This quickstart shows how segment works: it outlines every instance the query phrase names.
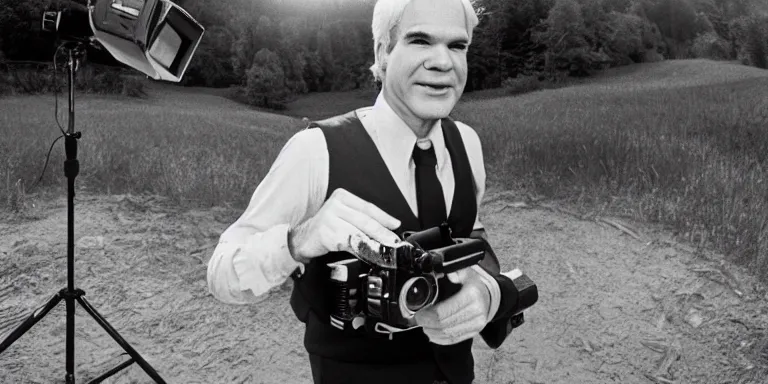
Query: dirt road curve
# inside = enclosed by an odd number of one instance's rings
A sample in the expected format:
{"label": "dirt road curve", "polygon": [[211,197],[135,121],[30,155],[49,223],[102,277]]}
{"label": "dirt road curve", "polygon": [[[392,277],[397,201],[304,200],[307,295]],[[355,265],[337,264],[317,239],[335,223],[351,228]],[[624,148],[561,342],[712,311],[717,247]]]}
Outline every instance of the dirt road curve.
{"label": "dirt road curve", "polygon": [[[527,313],[526,324],[515,331],[501,348],[492,351],[477,338],[475,346],[477,384],[541,383],[768,383],[768,295],[765,287],[732,266],[718,264],[716,256],[675,243],[667,233],[635,225],[639,239],[608,223],[581,219],[555,209],[514,204],[515,197],[491,193],[482,215],[504,268],[521,267],[539,284],[540,302]],[[169,383],[310,383],[310,371],[302,345],[303,326],[293,317],[288,304],[289,283],[251,306],[227,306],[208,295],[205,280],[206,262],[219,235],[240,213],[232,209],[181,210],[159,198],[130,196],[98,197],[78,194],[76,210],[76,285],[85,291],[88,300]],[[39,203],[23,217],[4,218],[0,223],[0,333],[4,333],[66,285],[66,205],[63,200]],[[64,383],[65,313],[63,302],[0,356],[0,383]],[[76,349],[77,382],[85,382],[124,360],[118,345],[78,306]],[[152,382],[135,364],[107,381],[117,383]]]}

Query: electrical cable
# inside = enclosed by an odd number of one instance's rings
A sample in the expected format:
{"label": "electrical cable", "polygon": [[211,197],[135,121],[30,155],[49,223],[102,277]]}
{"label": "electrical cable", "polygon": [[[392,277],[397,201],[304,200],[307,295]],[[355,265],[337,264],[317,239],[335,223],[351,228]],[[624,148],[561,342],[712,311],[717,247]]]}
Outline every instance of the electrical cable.
{"label": "electrical cable", "polygon": [[58,91],[57,68],[57,58],[58,54],[62,47],[66,46],[66,42],[59,45],[54,54],[53,61],[53,83],[54,87],[55,109],[54,113],[56,122],[62,134],[55,139],[51,145],[47,154],[45,163],[39,178],[38,179],[27,192],[28,193],[32,192],[42,180],[46,171],[50,156],[53,148],[57,141],[66,136],[66,133],[60,123],[58,117]]}
{"label": "electrical cable", "polygon": [[62,42],[56,50],[54,54],[53,63],[54,79],[54,87],[55,109],[55,119],[58,126],[63,135],[67,135],[66,134],[58,119],[58,91],[57,68],[57,58],[59,50],[67,44]]}
{"label": "electrical cable", "polygon": [[30,190],[26,192],[30,192],[33,191],[35,187],[39,184],[43,177],[49,161],[50,155],[54,146],[57,141],[63,137],[64,137],[64,135],[60,135],[54,140],[49,149],[44,166],[39,178],[35,183],[30,189]]}

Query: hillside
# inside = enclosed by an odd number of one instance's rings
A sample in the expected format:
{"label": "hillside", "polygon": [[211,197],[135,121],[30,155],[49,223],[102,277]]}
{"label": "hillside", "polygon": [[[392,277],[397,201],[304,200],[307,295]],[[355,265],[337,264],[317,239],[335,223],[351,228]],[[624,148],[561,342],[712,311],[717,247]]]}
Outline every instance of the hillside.
{"label": "hillside", "polygon": [[[573,94],[593,93],[598,91],[605,92],[636,92],[657,89],[667,89],[735,83],[743,80],[768,78],[768,71],[732,62],[721,62],[703,59],[692,59],[688,60],[670,60],[654,63],[646,63],[609,69],[585,79],[571,79],[570,84],[560,88],[535,92],[512,97],[504,97],[503,90],[495,89],[465,93],[458,106],[470,109],[495,98],[495,105],[506,104],[521,104],[535,103],[542,94],[551,95],[557,98]],[[307,95],[287,104],[287,110],[281,113],[294,117],[307,117],[311,119],[320,119],[347,112],[353,109],[369,105],[374,102],[377,94],[377,90],[316,93]],[[462,118],[461,112],[455,118]]]}
{"label": "hillside", "polygon": [[466,101],[457,106],[453,116],[474,127],[480,135],[486,157],[489,179],[503,189],[524,189],[544,196],[566,200],[585,215],[608,211],[645,221],[664,223],[689,240],[717,249],[731,259],[749,267],[758,276],[768,279],[768,238],[763,218],[768,217],[768,190],[762,185],[768,173],[768,71],[730,63],[701,60],[685,60],[648,64],[611,71],[590,81],[560,89],[543,90],[514,97]]}
{"label": "hillside", "polygon": [[[461,102],[455,116],[476,128],[483,142],[491,185],[480,213],[504,270],[520,267],[539,285],[540,299],[502,347],[492,351],[479,339],[475,341],[476,384],[541,383],[653,383],[762,384],[768,375],[768,286],[757,278],[759,262],[716,251],[720,233],[732,224],[747,245],[760,246],[759,220],[765,218],[759,166],[739,169],[742,154],[759,154],[759,147],[731,148],[728,144],[761,143],[761,133],[744,118],[716,137],[729,112],[765,102],[766,75],[741,66],[706,62],[665,62],[607,74],[592,83],[504,98]],[[284,141],[302,126],[301,120],[246,108],[214,94],[158,86],[143,100],[88,95],[78,98],[78,123],[84,132],[76,207],[76,286],[86,291],[89,302],[171,383],[310,383],[310,370],[302,343],[303,328],[288,307],[289,282],[249,306],[226,306],[209,296],[206,284],[206,263],[222,231],[235,220]],[[66,284],[66,208],[61,173],[62,151],[53,155],[46,179],[48,195],[18,195],[20,211],[0,215],[0,335],[5,334]],[[8,154],[6,173],[29,180],[37,178],[44,152],[56,134],[49,96],[4,98],[0,104],[0,129],[9,139],[0,150]],[[64,307],[62,303],[1,356],[0,382],[60,383],[64,367]],[[115,343],[78,307],[76,358],[78,382],[93,378],[124,359]],[[114,383],[149,382],[135,364],[115,377]],[[712,224],[710,232],[687,227],[685,222]],[[735,143],[725,140],[744,131],[752,134]],[[637,169],[658,176],[635,177]]]}

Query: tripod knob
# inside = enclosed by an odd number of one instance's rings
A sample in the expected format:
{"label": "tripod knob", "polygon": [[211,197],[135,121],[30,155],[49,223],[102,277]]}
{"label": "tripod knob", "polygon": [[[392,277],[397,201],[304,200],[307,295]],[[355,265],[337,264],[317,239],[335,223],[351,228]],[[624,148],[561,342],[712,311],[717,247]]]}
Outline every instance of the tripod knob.
{"label": "tripod knob", "polygon": [[73,178],[77,176],[79,172],[79,163],[77,159],[77,141],[81,136],[81,132],[77,132],[70,134],[66,134],[65,139],[65,146],[66,158],[64,166],[65,176],[68,178]]}

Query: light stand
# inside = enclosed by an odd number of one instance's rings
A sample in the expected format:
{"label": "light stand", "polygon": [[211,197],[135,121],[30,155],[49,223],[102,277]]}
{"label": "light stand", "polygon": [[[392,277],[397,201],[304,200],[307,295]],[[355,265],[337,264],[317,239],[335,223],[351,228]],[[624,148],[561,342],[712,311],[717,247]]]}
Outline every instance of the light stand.
{"label": "light stand", "polygon": [[88,383],[99,383],[135,362],[157,383],[166,383],[159,375],[118,333],[91,305],[85,298],[83,290],[75,288],[74,279],[74,209],[75,179],[79,172],[79,163],[77,159],[77,141],[81,136],[81,132],[74,132],[74,91],[75,75],[80,61],[86,49],[82,43],[67,43],[68,61],[69,115],[68,130],[65,134],[65,146],[66,160],[64,164],[64,173],[68,180],[68,245],[67,249],[68,273],[68,286],[57,293],[44,305],[35,311],[15,329],[10,334],[0,345],[0,354],[4,351],[41,319],[63,299],[66,304],[66,373],[65,380],[66,384],[75,384],[74,364],[75,324],[75,301],[79,302],[83,308],[123,349],[130,356],[128,360]]}

